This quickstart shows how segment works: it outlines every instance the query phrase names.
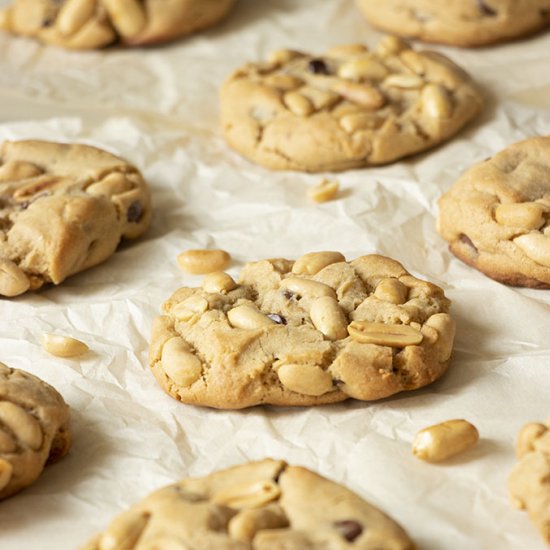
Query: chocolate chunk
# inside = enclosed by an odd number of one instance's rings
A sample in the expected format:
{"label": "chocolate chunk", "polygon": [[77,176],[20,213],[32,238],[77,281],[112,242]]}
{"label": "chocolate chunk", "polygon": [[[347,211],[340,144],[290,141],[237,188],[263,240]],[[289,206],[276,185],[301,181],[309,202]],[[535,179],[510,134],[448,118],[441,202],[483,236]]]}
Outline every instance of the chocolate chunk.
{"label": "chocolate chunk", "polygon": [[269,313],[271,314],[267,314],[267,317],[279,324],[286,325],[287,323],[286,319],[283,317],[279,315],[274,313]]}
{"label": "chocolate chunk", "polygon": [[477,0],[477,2],[479,9],[483,15],[490,16],[492,17],[497,15],[497,11],[488,5],[487,4],[484,0]]}
{"label": "chocolate chunk", "polygon": [[133,223],[139,222],[142,216],[143,212],[143,207],[140,201],[134,201],[129,207],[127,213],[127,221]]}
{"label": "chocolate chunk", "polygon": [[314,58],[309,61],[308,66],[309,71],[315,74],[321,74],[328,75],[329,71],[327,65],[322,59],[318,58]]}
{"label": "chocolate chunk", "polygon": [[334,527],[338,530],[340,535],[348,541],[352,542],[361,535],[363,531],[363,527],[358,521],[354,520],[340,520],[333,523]]}

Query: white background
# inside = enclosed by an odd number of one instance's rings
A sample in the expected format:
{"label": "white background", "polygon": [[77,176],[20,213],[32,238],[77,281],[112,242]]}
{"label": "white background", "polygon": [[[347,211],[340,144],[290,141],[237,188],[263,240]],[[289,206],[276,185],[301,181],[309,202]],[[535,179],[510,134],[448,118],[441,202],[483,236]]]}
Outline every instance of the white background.
{"label": "white background", "polygon": [[[350,487],[399,521],[422,549],[544,549],[544,545],[524,513],[515,510],[507,500],[506,479],[515,462],[513,446],[518,429],[527,421],[541,421],[550,414],[548,391],[550,384],[550,292],[506,288],[452,258],[435,230],[436,200],[471,163],[484,159],[513,142],[535,134],[550,134],[550,33],[499,47],[471,50],[435,47],[466,67],[485,89],[489,103],[480,118],[452,141],[424,155],[386,167],[351,171],[337,175],[344,189],[337,200],[319,206],[308,201],[305,190],[321,176],[287,172],[270,172],[241,158],[227,148],[219,131],[217,93],[224,76],[244,62],[261,59],[271,50],[289,46],[319,53],[334,44],[361,41],[373,46],[380,35],[363,21],[351,0],[241,0],[231,17],[217,28],[163,47],[133,50],[110,49],[99,52],[69,52],[0,34],[0,139],[35,138],[95,144],[123,156],[142,170],[152,187],[155,209],[153,225],[140,241],[126,245],[105,264],[69,279],[62,286],[0,302],[0,361],[34,373],[55,386],[71,406],[74,443],[70,454],[57,465],[48,467],[36,484],[0,505],[0,546],[2,550],[75,549],[107,525],[111,518],[158,487],[187,476],[197,476],[244,461],[271,456],[311,468]],[[175,255],[189,247],[226,248],[235,257],[229,273],[236,277],[244,262],[277,255],[292,258],[313,250],[341,250],[349,259],[376,251],[401,261],[407,269],[446,288],[458,326],[454,357],[447,376],[427,388],[374,403],[352,402],[310,409],[258,408],[233,413],[182,405],[161,392],[146,365],[151,324],[162,303],[179,285],[196,285],[201,278],[185,277],[176,266]],[[482,438],[476,449],[443,465],[428,465],[413,458],[410,449],[415,432],[429,424],[458,416],[476,423]],[[93,350],[80,360],[65,360],[46,355],[38,343],[41,333],[55,330],[84,340]]]}

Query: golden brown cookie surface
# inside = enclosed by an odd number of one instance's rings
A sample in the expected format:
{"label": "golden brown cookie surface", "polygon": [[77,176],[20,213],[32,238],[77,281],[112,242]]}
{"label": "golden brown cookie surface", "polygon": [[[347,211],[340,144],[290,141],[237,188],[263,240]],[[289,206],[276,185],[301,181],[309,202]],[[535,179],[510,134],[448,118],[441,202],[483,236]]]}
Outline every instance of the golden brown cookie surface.
{"label": "golden brown cookie surface", "polygon": [[51,463],[63,458],[70,448],[69,409],[62,397],[55,389],[35,376],[17,369],[11,369],[0,362],[0,500],[15,494],[35,481],[42,471],[46,463]]}
{"label": "golden brown cookie surface", "polygon": [[228,274],[207,275],[201,288],[180,288],[164,305],[164,314],[155,320],[150,351],[150,365],[160,385],[172,396],[183,402],[227,409],[250,407],[259,404],[292,405],[315,405],[340,401],[350,398],[373,400],[426,385],[440,377],[449,364],[454,334],[454,323],[448,313],[450,303],[439,287],[411,276],[398,262],[382,256],[364,256],[348,263],[337,251],[306,254],[295,262],[283,259],[267,260],[247,264],[242,271],[238,285]]}
{"label": "golden brown cookie surface", "polygon": [[449,243],[450,249],[457,257],[492,278],[510,285],[538,288],[550,288],[550,137],[535,137],[512,145],[489,159],[475,165],[463,174],[439,202],[438,231]]}
{"label": "golden brown cookie surface", "polygon": [[0,146],[0,296],[15,296],[49,283],[59,284],[67,277],[102,262],[113,254],[122,238],[134,239],[146,231],[151,219],[151,205],[149,189],[139,172],[125,161],[109,153],[91,146],[34,141],[3,142]]}
{"label": "golden brown cookie surface", "polygon": [[326,549],[343,550],[352,546],[358,550],[378,549],[383,550],[413,550],[414,545],[404,530],[389,517],[347,489],[304,468],[290,466],[281,461],[267,459],[216,472],[203,478],[186,479],[153,493],[114,520],[107,530],[87,545],[84,550],[98,550],[104,548],[124,548],[128,550],[143,548],[202,550],[307,550]]}
{"label": "golden brown cookie surface", "polygon": [[162,43],[213,25],[223,18],[234,4],[234,0],[35,0],[14,0],[11,6],[0,12],[0,28],[13,33],[37,38],[46,43],[71,49],[85,49],[100,48],[113,43],[118,40],[128,45],[141,45]]}
{"label": "golden brown cookie surface", "polygon": [[221,115],[224,134],[229,145],[246,157],[269,168],[313,172],[330,170],[335,171],[393,162],[401,158],[430,148],[450,138],[480,111],[483,101],[480,93],[466,73],[444,56],[433,52],[415,51],[402,41],[393,37],[385,37],[373,51],[360,44],[333,47],[320,57],[291,50],[275,51],[266,63],[251,63],[234,72],[225,82],[221,91]]}
{"label": "golden brown cookie surface", "polygon": [[481,46],[513,39],[542,29],[550,24],[550,0],[448,0],[444,2],[437,0],[356,0],[358,7],[373,25],[388,32],[411,38],[416,38],[429,42],[438,42],[458,46]]}

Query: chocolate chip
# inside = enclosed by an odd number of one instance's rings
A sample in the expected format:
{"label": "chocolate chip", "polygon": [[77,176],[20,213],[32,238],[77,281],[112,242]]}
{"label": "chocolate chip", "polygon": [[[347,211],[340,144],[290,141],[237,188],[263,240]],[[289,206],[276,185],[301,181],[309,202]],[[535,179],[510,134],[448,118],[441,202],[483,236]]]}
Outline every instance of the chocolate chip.
{"label": "chocolate chip", "polygon": [[309,71],[315,74],[321,74],[328,75],[329,71],[327,65],[322,59],[318,58],[314,58],[309,61],[308,66]]}
{"label": "chocolate chip", "polygon": [[497,11],[488,5],[487,4],[484,0],[477,0],[478,7],[482,14],[483,14],[487,16],[495,16],[497,15]]}
{"label": "chocolate chip", "polygon": [[292,299],[294,295],[291,291],[287,290],[284,290],[283,293],[283,297],[284,295],[285,299],[290,300]]}
{"label": "chocolate chip", "polygon": [[127,213],[127,221],[133,223],[139,222],[141,218],[143,213],[143,209],[142,204],[138,201],[134,201],[129,207]]}
{"label": "chocolate chip", "polygon": [[279,324],[286,325],[287,323],[286,319],[283,317],[279,315],[274,313],[269,313],[271,314],[267,314],[267,317]]}
{"label": "chocolate chip", "polygon": [[333,523],[336,530],[338,530],[340,535],[348,541],[352,542],[362,534],[363,530],[363,526],[358,522],[354,520],[340,520]]}

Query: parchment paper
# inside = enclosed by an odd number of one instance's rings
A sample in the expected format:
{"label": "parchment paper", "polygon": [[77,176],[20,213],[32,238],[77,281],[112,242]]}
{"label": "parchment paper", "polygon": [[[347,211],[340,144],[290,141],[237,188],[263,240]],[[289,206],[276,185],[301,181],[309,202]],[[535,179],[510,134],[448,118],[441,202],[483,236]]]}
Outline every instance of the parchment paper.
{"label": "parchment paper", "polygon": [[[434,226],[437,199],[468,166],[527,136],[550,133],[550,32],[503,46],[468,51],[434,46],[467,68],[486,90],[489,100],[483,115],[452,141],[426,154],[387,167],[350,171],[337,176],[343,188],[337,200],[317,206],[306,199],[306,189],[320,180],[318,175],[269,171],[245,161],[227,148],[219,131],[217,89],[231,69],[283,46],[321,52],[333,44],[361,41],[374,45],[380,35],[364,22],[351,0],[241,0],[232,16],[219,27],[164,47],[79,53],[43,46],[26,39],[0,35],[0,139],[39,138],[93,144],[123,156],[140,168],[152,186],[155,208],[154,224],[144,238],[124,246],[109,261],[56,287],[0,303],[0,361],[32,372],[57,387],[71,407],[74,444],[69,455],[24,492],[0,504],[0,546],[3,550],[76,549],[109,523],[113,517],[155,489],[186,476],[200,476],[223,467],[269,456],[304,465],[350,487],[399,521],[423,550],[491,549],[544,549],[543,543],[523,512],[513,509],[507,498],[506,479],[515,462],[513,446],[518,431],[525,422],[549,417],[550,357],[550,292],[506,288],[452,258]],[[312,250],[341,250],[348,259],[376,251],[401,261],[410,271],[443,286],[454,303],[452,311],[458,323],[454,358],[446,377],[427,388],[374,403],[352,402],[310,409],[258,408],[233,413],[182,405],[161,392],[148,369],[146,358],[152,320],[163,302],[178,286],[199,284],[200,278],[182,275],[174,257],[188,247],[222,247],[235,257],[229,273],[236,277],[245,261],[278,256],[293,258]],[[478,426],[482,439],[474,451],[440,466],[423,463],[411,456],[411,441],[420,427],[461,416]],[[41,333],[55,331],[82,339],[93,350],[81,359],[67,360],[46,355],[39,343]]]}

